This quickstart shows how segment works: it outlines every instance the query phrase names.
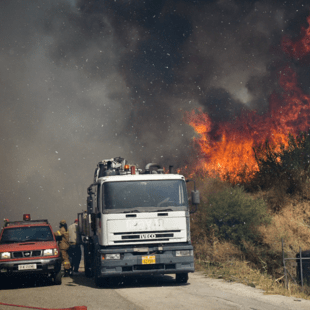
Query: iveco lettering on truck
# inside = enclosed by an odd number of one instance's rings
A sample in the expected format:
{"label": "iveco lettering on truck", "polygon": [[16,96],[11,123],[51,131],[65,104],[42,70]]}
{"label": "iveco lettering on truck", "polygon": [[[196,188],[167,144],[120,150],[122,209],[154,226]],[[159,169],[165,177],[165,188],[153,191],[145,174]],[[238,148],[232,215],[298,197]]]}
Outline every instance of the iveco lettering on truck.
{"label": "iveco lettering on truck", "polygon": [[[87,211],[78,214],[79,220],[79,227],[84,247],[85,276],[94,276],[96,285],[100,286],[108,282],[110,278],[118,276],[162,274],[175,274],[177,283],[186,283],[188,279],[188,272],[194,272],[193,248],[190,238],[190,210],[187,195],[186,181],[184,176],[172,173],[172,166],[169,167],[169,173],[165,173],[163,169],[157,164],[151,163],[146,166],[144,171],[133,166],[128,165],[125,159],[117,157],[99,162],[95,171],[94,181],[88,188]],[[191,193],[191,202],[196,208],[199,203],[199,193],[195,188]]]}

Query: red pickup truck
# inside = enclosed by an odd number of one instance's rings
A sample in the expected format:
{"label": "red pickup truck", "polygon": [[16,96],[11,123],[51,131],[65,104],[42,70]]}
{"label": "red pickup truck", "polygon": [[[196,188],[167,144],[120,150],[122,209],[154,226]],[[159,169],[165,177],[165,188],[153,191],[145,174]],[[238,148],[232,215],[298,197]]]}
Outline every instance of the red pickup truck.
{"label": "red pickup truck", "polygon": [[50,278],[55,285],[60,285],[62,281],[60,252],[53,232],[48,220],[31,220],[29,214],[24,214],[23,221],[17,221],[11,222],[5,219],[5,223],[0,235],[0,277],[16,275],[27,275],[31,274],[44,275]]}

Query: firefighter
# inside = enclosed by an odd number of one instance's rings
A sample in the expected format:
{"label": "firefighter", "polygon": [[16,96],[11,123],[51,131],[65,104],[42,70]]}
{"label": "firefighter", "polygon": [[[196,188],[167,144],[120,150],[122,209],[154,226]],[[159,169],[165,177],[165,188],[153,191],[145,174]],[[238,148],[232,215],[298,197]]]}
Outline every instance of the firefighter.
{"label": "firefighter", "polygon": [[58,244],[61,254],[62,262],[64,269],[64,275],[65,277],[69,276],[71,267],[68,252],[67,252],[69,248],[69,234],[67,230],[67,225],[65,220],[61,220],[59,225],[59,229],[55,234],[57,242],[58,240]]}
{"label": "firefighter", "polygon": [[76,219],[73,224],[72,224],[68,227],[69,237],[69,241],[70,247],[68,251],[72,268],[72,275],[78,275],[78,272],[81,259],[81,243],[78,224],[78,219]]}

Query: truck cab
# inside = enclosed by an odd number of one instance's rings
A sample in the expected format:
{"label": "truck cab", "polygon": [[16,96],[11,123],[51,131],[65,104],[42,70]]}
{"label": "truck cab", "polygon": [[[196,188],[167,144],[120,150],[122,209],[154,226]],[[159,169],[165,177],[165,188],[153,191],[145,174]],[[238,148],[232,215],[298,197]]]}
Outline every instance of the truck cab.
{"label": "truck cab", "polygon": [[31,274],[34,275],[44,275],[50,278],[54,284],[59,285],[61,284],[61,261],[60,254],[56,240],[51,227],[47,220],[31,220],[29,214],[24,214],[22,221],[11,221],[5,220],[3,228],[0,235],[0,277],[22,276]]}
{"label": "truck cab", "polygon": [[[149,274],[176,274],[176,281],[180,283],[186,283],[188,279],[188,272],[194,272],[193,248],[190,238],[190,213],[185,177],[179,174],[165,173],[158,164],[148,164],[143,172],[134,166],[127,165],[123,159],[114,159],[102,161],[95,172],[94,183],[88,187],[88,211],[78,214],[81,234],[84,241],[84,249],[85,271],[87,275],[95,277],[96,284],[100,285],[107,277]],[[195,204],[199,203],[199,194],[197,190],[192,195],[192,202]]]}

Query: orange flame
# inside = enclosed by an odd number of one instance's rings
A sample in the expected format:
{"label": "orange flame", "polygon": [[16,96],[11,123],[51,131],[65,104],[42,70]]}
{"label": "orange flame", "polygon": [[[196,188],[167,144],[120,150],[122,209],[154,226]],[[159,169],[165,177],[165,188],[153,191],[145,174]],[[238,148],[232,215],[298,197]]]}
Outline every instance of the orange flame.
{"label": "orange flame", "polygon": [[[302,131],[307,131],[310,127],[310,96],[303,93],[300,87],[298,87],[296,73],[288,66],[279,72],[279,83],[283,90],[282,94],[272,94],[270,98],[269,110],[264,115],[260,115],[254,111],[248,112],[243,112],[238,118],[233,121],[219,123],[215,129],[209,116],[200,109],[194,110],[185,114],[185,122],[192,126],[198,135],[194,140],[194,144],[198,152],[199,163],[194,170],[202,170],[212,176],[219,175],[222,180],[228,179],[233,183],[241,183],[252,179],[258,169],[253,148],[258,144],[264,143],[268,139],[269,143],[273,145],[280,152],[280,144],[288,145],[288,134],[297,135]],[[285,52],[290,51],[294,57],[302,57],[310,52],[310,26],[306,31],[304,28],[305,35],[301,40],[295,43],[289,42],[284,49]],[[309,25],[310,23],[310,17],[307,18]]]}

